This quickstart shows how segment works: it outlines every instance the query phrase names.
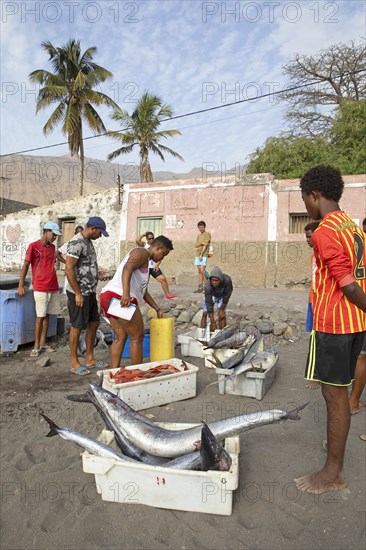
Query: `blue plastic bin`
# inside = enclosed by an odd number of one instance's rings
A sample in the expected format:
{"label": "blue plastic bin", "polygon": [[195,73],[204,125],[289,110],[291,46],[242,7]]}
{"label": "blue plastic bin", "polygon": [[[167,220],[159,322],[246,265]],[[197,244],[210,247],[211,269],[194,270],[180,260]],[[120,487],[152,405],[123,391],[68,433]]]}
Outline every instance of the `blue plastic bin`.
{"label": "blue plastic bin", "polygon": [[[34,341],[34,328],[36,317],[34,298],[32,289],[27,291],[24,297],[20,297],[17,293],[15,288],[10,290],[0,290],[1,331],[1,353],[13,353],[17,351],[19,345],[29,343]],[[48,337],[57,335],[57,315],[50,315],[49,325],[47,335]]]}
{"label": "blue plastic bin", "polygon": [[[145,358],[149,358],[150,356],[150,334],[146,334],[144,335],[143,346],[143,357]],[[128,337],[121,357],[124,358],[130,358],[130,337]]]}

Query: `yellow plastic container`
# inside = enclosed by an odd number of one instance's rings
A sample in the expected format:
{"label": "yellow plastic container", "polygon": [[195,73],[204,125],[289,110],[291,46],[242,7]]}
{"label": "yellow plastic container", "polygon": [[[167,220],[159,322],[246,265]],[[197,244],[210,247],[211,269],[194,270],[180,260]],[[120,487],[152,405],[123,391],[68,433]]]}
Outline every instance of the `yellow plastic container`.
{"label": "yellow plastic container", "polygon": [[150,362],[174,358],[174,318],[155,318],[150,321]]}

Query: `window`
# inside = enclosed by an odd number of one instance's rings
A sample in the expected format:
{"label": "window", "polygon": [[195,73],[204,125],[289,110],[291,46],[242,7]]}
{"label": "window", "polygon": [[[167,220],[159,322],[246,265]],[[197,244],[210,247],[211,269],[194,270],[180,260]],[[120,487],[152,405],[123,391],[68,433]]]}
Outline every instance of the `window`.
{"label": "window", "polygon": [[289,216],[289,233],[292,234],[303,234],[305,226],[310,222],[313,221],[311,217],[307,214],[290,213]]}
{"label": "window", "polygon": [[155,237],[162,235],[163,231],[163,226],[162,217],[142,217],[137,219],[137,234],[140,235],[147,231],[151,231]]}

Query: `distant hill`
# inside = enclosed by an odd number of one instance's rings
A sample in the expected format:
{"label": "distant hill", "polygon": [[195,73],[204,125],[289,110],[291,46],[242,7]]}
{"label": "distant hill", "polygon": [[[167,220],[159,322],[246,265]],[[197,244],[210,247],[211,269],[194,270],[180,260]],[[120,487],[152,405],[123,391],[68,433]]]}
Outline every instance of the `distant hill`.
{"label": "distant hill", "polygon": [[[79,178],[79,161],[69,155],[56,157],[46,156],[14,155],[1,157],[0,161],[1,169],[1,189],[0,194],[1,198],[37,206],[44,205],[72,198],[78,196]],[[138,166],[131,163],[125,165],[89,158],[85,158],[84,194],[93,193],[116,186],[118,172],[122,181],[126,183],[137,183],[139,179],[139,171]],[[187,173],[176,173],[168,171],[154,172],[154,181],[163,181],[181,179],[203,178],[204,173],[201,168],[194,168]]]}

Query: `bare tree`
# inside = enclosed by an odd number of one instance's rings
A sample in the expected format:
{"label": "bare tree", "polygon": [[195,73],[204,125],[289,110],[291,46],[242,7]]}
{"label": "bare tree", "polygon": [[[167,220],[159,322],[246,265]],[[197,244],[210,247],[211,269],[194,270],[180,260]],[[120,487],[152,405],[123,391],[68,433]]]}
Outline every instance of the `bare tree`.
{"label": "bare tree", "polygon": [[289,79],[288,87],[309,85],[295,90],[286,92],[281,96],[290,104],[286,116],[289,126],[290,132],[294,135],[316,136],[331,128],[334,122],[334,109],[345,100],[350,99],[358,101],[366,97],[366,46],[362,44],[356,45],[353,41],[348,44],[337,44],[319,52],[316,56],[301,55],[297,54],[284,68],[284,73]]}

